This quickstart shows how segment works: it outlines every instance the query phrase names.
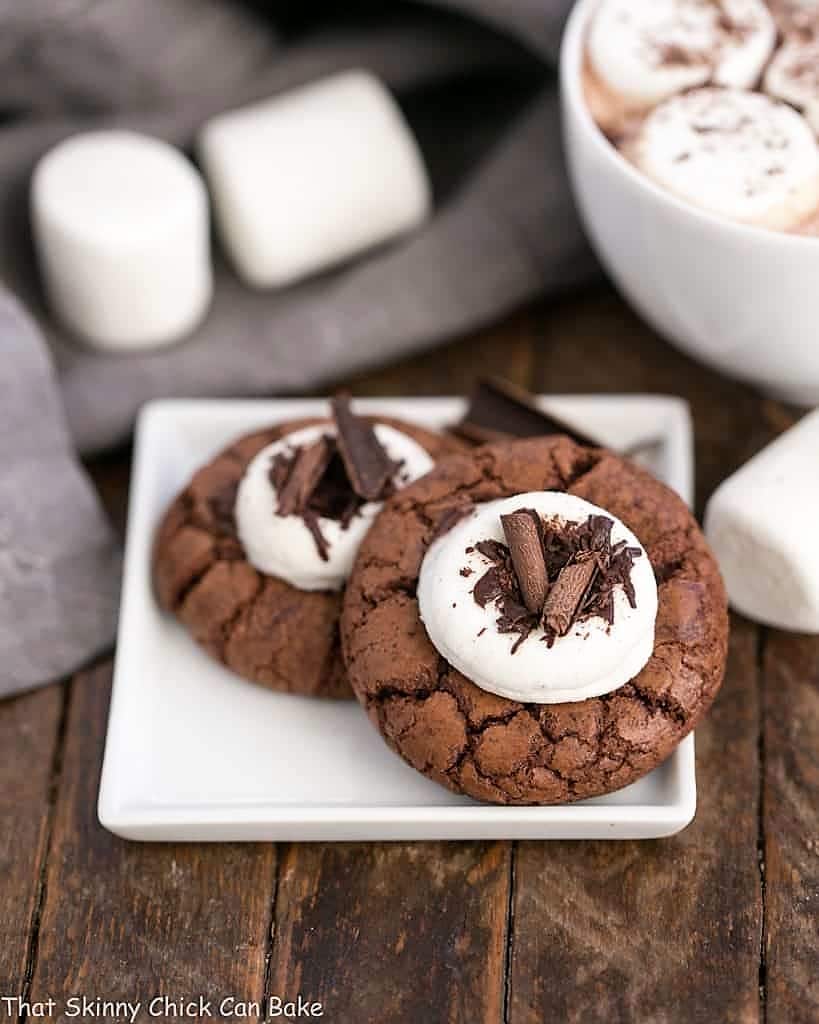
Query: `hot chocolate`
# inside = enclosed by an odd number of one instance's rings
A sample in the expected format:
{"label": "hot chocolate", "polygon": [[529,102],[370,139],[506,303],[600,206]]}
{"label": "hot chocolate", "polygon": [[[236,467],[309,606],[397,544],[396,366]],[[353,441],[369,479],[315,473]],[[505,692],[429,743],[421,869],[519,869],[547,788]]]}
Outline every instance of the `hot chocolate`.
{"label": "hot chocolate", "polygon": [[684,200],[732,221],[790,233],[819,235],[819,0],[609,0],[601,0],[588,31],[583,77],[586,101],[596,122],[620,152],[654,182]]}

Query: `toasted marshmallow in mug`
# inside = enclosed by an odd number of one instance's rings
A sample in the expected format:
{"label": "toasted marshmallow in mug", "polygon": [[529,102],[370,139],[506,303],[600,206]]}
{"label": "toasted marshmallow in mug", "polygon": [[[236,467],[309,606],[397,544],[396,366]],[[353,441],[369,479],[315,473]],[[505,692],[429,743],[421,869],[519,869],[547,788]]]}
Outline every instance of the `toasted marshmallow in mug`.
{"label": "toasted marshmallow in mug", "polygon": [[719,5],[710,0],[603,0],[591,24],[588,39],[588,54],[592,72],[616,99],[633,109],[646,109],[677,93],[707,84],[749,89],[757,83],[775,45],[776,29],[771,13],[761,0],[724,0]]}
{"label": "toasted marshmallow in mug", "polygon": [[814,36],[795,35],[786,40],[769,65],[764,81],[764,88],[767,93],[796,107],[802,111],[816,134],[819,135],[819,33]]}
{"label": "toasted marshmallow in mug", "polygon": [[774,18],[781,33],[786,36],[793,34],[816,34],[819,30],[819,0],[769,0],[768,5],[772,11]]}
{"label": "toasted marshmallow in mug", "polygon": [[781,231],[795,230],[819,209],[819,146],[807,122],[797,111],[764,95],[736,90],[703,88],[673,98],[658,106],[645,120],[636,139],[623,152],[654,182],[694,205],[735,221]]}

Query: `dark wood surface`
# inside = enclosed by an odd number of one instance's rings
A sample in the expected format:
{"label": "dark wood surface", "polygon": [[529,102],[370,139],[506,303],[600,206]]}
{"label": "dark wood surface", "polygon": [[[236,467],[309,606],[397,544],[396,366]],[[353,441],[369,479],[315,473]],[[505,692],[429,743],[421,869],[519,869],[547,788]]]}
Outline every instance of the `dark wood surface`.
{"label": "dark wood surface", "polygon": [[[345,1024],[705,1022],[819,1021],[819,640],[767,631],[735,617],[727,682],[697,739],[698,811],[694,823],[676,838],[651,842],[143,845],[121,842],[98,827],[95,808],[111,678],[110,657],[72,679],[0,705],[0,994],[61,1003],[73,994],[113,999],[210,998],[214,1020],[222,997],[261,1002],[268,996],[323,1002],[323,1020]],[[698,509],[720,480],[795,418],[791,411],[697,365],[659,340],[609,291],[599,290],[519,313],[498,327],[396,366],[345,382],[358,395],[462,393],[480,373],[498,373],[536,390],[563,392],[651,391],[681,394],[691,402],[696,428]],[[112,517],[123,527],[129,456],[120,453],[90,467]],[[0,1019],[18,1019],[1,1005]]]}

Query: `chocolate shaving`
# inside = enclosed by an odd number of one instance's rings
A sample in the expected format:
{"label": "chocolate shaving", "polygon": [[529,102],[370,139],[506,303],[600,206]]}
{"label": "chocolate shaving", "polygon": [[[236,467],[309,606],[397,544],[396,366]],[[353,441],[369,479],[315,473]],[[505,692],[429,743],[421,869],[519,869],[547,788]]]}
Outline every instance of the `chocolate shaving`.
{"label": "chocolate shaving", "polygon": [[492,563],[490,567],[478,581],[473,589],[474,600],[482,608],[493,602],[498,603],[500,613],[496,623],[496,627],[500,633],[514,633],[519,636],[512,649],[514,654],[537,625],[538,616],[533,616],[524,605],[508,547],[499,542],[488,540],[478,543],[475,548],[482,556]]}
{"label": "chocolate shaving", "polygon": [[504,597],[513,590],[500,565],[492,565],[484,574],[473,587],[473,596],[475,601],[482,609],[489,604]]}
{"label": "chocolate shaving", "polygon": [[515,572],[525,606],[530,613],[538,613],[543,609],[549,589],[549,583],[542,543],[542,522],[537,512],[531,509],[523,509],[500,517]]}
{"label": "chocolate shaving", "polygon": [[[614,620],[614,593],[619,588],[623,589],[632,607],[636,607],[636,596],[631,576],[632,567],[641,550],[627,545],[624,541],[611,545],[613,521],[606,515],[593,515],[579,523],[568,523],[559,519],[544,520],[532,509],[521,509],[502,519],[509,546],[493,540],[480,541],[474,548],[491,564],[473,587],[473,598],[481,608],[495,601],[498,607],[497,630],[501,633],[516,633],[518,638],[512,649],[513,654],[535,629],[542,628],[544,640],[551,646],[559,637],[564,636],[579,622],[599,616],[610,626]],[[527,548],[531,543],[533,529],[539,535],[546,585],[543,601],[538,604],[528,578],[532,570],[527,554],[524,570],[518,570],[513,549],[520,548],[518,537],[524,529]],[[511,532],[505,520],[512,518]],[[524,594],[530,590],[528,603]]]}
{"label": "chocolate shaving", "polygon": [[545,629],[560,637],[568,633],[591,590],[594,581],[599,571],[599,566],[595,557],[587,557],[563,568],[549,593],[543,608],[543,621]]}
{"label": "chocolate shaving", "polygon": [[600,442],[555,416],[542,411],[531,394],[502,379],[494,378],[480,379],[471,397],[469,408],[463,421],[454,428],[454,432],[467,439],[479,443],[507,439],[511,437],[523,438],[559,434],[565,435],[577,443],[585,446],[598,447]]}
{"label": "chocolate shaving", "polygon": [[352,488],[357,495],[366,501],[376,501],[382,498],[396,471],[396,465],[389,457],[377,438],[372,425],[366,420],[353,414],[348,396],[338,396],[331,401],[332,412],[338,432],[338,446]]}
{"label": "chocolate shaving", "polygon": [[345,530],[364,502],[353,491],[347,478],[346,472],[334,438],[329,438],[333,453],[319,485],[310,498],[309,507],[321,517],[339,521]]}
{"label": "chocolate shaving", "polygon": [[270,471],[270,479],[277,492],[279,515],[286,516],[303,513],[320,482],[329,464],[333,451],[330,438],[324,436],[313,444],[296,449],[292,457],[286,465],[285,476],[285,460],[274,459]]}
{"label": "chocolate shaving", "polygon": [[305,525],[313,537],[320,558],[325,562],[329,560],[329,545],[320,528],[318,514],[313,510],[308,508],[303,511],[302,516]]}
{"label": "chocolate shaving", "polygon": [[491,540],[478,542],[475,548],[492,565],[478,581],[473,589],[473,596],[477,604],[483,608],[488,604],[508,595],[514,597],[518,590],[518,586],[508,549],[501,543]]}

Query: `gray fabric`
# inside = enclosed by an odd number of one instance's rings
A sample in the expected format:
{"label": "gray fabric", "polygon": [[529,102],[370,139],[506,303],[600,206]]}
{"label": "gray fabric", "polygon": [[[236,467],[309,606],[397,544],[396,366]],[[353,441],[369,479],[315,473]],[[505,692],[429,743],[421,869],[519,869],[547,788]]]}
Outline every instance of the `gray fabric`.
{"label": "gray fabric", "polygon": [[120,557],[117,542],[102,513],[96,495],[72,453],[52,369],[35,325],[15,300],[6,294],[0,297],[0,467],[0,695],[33,686],[78,665],[110,641],[115,624]]}
{"label": "gray fabric", "polygon": [[[0,4],[0,150],[0,281],[33,313],[37,328],[10,295],[0,293],[0,444],[4,448],[0,472],[0,696],[64,675],[112,641],[118,583],[117,548],[75,456],[100,451],[127,438],[140,404],[157,396],[278,394],[320,388],[345,374],[430,346],[496,318],[530,298],[579,283],[596,270],[576,220],[563,169],[552,71],[568,0],[446,0],[373,9],[323,17],[321,5],[299,4],[299,18],[313,14],[317,27],[296,34],[274,28],[261,1],[245,5],[223,0],[10,0]],[[27,184],[32,165],[54,142],[78,130],[114,124],[154,133],[185,148],[208,115],[351,65],[369,67],[393,88],[417,131],[436,187],[436,213],[427,226],[408,240],[280,294],[250,292],[219,262],[214,303],[202,326],[184,344],[163,352],[117,356],[96,354],[67,339],[43,308],[28,229]]]}

